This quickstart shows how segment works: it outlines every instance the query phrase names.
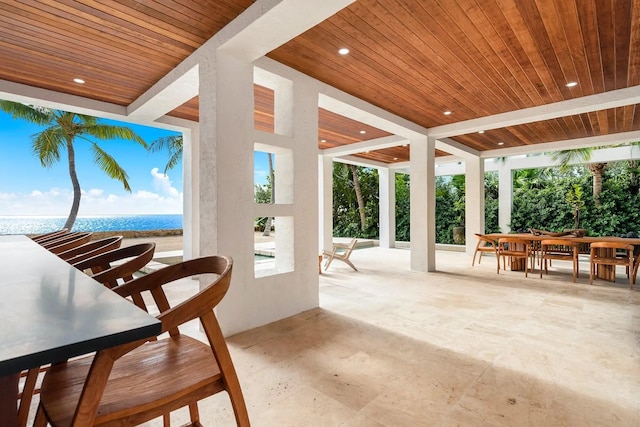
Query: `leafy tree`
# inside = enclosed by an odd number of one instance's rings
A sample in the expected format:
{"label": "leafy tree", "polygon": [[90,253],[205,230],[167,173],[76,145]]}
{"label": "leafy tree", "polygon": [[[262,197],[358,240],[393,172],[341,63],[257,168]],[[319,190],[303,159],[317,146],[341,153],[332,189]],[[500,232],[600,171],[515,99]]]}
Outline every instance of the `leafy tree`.
{"label": "leafy tree", "polygon": [[66,149],[69,174],[73,189],[73,200],[69,215],[63,227],[71,230],[75,222],[79,209],[81,197],[81,189],[76,170],[76,161],[74,144],[79,140],[87,141],[93,154],[93,159],[96,165],[111,178],[115,179],[122,183],[125,190],[131,192],[128,180],[128,175],[115,159],[101,148],[93,139],[103,140],[120,139],[129,140],[139,144],[146,148],[147,144],[130,127],[110,125],[102,123],[95,117],[31,105],[2,100],[0,104],[0,109],[16,119],[22,119],[46,127],[44,130],[32,136],[32,146],[34,154],[38,157],[43,167],[51,167],[60,160],[61,153]]}

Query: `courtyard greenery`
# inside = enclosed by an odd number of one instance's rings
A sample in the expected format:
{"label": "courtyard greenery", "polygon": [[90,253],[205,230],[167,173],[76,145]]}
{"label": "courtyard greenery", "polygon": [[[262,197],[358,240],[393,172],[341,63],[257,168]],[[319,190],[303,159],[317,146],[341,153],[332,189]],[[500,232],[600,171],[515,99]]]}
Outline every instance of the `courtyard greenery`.
{"label": "courtyard greenery", "polygon": [[[513,171],[513,201],[510,226],[513,231],[526,231],[530,228],[558,231],[576,228],[586,229],[589,235],[617,235],[630,232],[640,233],[640,165],[634,161],[608,163],[603,169],[601,193],[595,199],[593,193],[593,174],[586,165],[517,170]],[[334,163],[333,209],[334,236],[378,239],[379,235],[378,173],[375,169],[356,167],[356,174],[347,165]],[[465,199],[465,175],[436,177],[436,243],[453,244],[453,228],[464,223]],[[410,175],[396,174],[396,240],[410,241]],[[499,232],[498,217],[498,172],[486,172],[485,177],[485,233]],[[361,199],[359,204],[354,178],[358,181]],[[360,214],[364,211],[364,224]]]}

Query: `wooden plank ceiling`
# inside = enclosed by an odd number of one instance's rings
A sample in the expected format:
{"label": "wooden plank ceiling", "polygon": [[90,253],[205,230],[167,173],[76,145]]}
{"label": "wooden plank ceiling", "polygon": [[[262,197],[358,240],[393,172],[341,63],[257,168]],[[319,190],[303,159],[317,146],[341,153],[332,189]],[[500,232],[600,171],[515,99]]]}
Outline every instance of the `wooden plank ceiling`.
{"label": "wooden plank ceiling", "polygon": [[[267,55],[271,58],[406,119],[428,128],[640,85],[640,0],[360,0]],[[122,105],[130,104],[169,71],[252,4],[254,0],[193,0],[159,1],[33,0],[27,1],[3,0],[0,4],[0,79]],[[640,118],[635,105],[459,136],[452,139],[479,151],[640,130]],[[318,144],[321,149],[388,135],[384,132],[320,109]],[[267,92],[256,89],[256,127],[272,126],[273,107]],[[361,157],[388,163],[408,160],[408,146],[368,153],[360,153]],[[197,121],[198,101],[196,97],[170,114]],[[351,53],[342,57],[336,51],[347,46]],[[72,82],[76,76],[87,81],[83,86]],[[572,81],[579,83],[571,88],[565,85]]]}

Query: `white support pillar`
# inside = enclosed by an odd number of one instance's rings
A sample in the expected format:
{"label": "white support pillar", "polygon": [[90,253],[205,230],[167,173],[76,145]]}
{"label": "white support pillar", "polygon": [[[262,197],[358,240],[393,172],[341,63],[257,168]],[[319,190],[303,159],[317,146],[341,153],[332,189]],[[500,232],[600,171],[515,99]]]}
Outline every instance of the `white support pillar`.
{"label": "white support pillar", "polygon": [[499,226],[502,233],[509,233],[510,229],[511,215],[513,199],[513,171],[510,162],[508,161],[501,165],[498,170],[499,174],[499,212],[498,214]]}
{"label": "white support pillar", "polygon": [[419,271],[436,271],[435,258],[435,171],[434,163],[435,157],[435,138],[426,136],[411,139],[411,155],[410,164],[411,170],[410,193],[410,207],[411,269]]}
{"label": "white support pillar", "polygon": [[378,168],[379,182],[379,221],[380,227],[379,231],[380,239],[380,247],[387,248],[391,248],[395,247],[396,233],[396,212],[395,205],[396,201],[395,196],[395,171],[388,168]]}
{"label": "white support pillar", "polygon": [[484,159],[477,157],[465,158],[465,246],[467,254],[472,255],[477,241],[473,233],[484,234],[485,230],[484,184]]}
{"label": "white support pillar", "polygon": [[318,155],[318,168],[319,214],[319,253],[322,253],[322,250],[331,250],[332,246],[333,229],[333,160],[330,156]]}
{"label": "white support pillar", "polygon": [[218,318],[224,334],[230,334],[247,329],[256,323],[254,310],[249,304],[248,297],[251,293],[254,279],[253,207],[253,109],[253,65],[221,52],[207,56],[200,64],[199,76],[200,82],[200,210],[200,255],[220,254],[229,255],[234,259],[232,284],[224,299],[217,307]]}
{"label": "white support pillar", "polygon": [[184,185],[183,196],[183,259],[187,260],[192,259],[197,257],[199,253],[199,159],[199,129],[197,125],[188,130],[183,132],[183,153],[182,157],[183,165],[183,181]]}

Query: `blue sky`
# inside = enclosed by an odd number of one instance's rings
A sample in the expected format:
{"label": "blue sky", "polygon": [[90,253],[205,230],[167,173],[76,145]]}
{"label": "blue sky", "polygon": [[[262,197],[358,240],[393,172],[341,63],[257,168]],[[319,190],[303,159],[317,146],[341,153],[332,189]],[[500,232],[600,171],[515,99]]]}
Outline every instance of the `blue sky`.
{"label": "blue sky", "polygon": [[[182,179],[182,164],[167,172],[167,176],[163,173],[167,158],[167,153],[149,153],[141,146],[129,141],[98,141],[99,145],[117,160],[128,174],[132,193],[127,192],[118,181],[111,179],[94,165],[89,149],[90,143],[78,139],[74,145],[78,178],[83,192],[79,215],[130,214],[173,214],[182,213],[183,184]],[[43,168],[31,149],[31,136],[39,132],[44,128],[19,120],[15,120],[9,115],[0,111],[0,144],[3,153],[0,162],[0,216],[17,215],[67,216],[71,205],[72,191],[65,151],[59,162],[50,168]],[[175,134],[167,130],[105,120],[103,122],[128,126],[132,128],[148,143],[160,137]],[[265,155],[256,155],[255,182],[264,182],[267,167]]]}

